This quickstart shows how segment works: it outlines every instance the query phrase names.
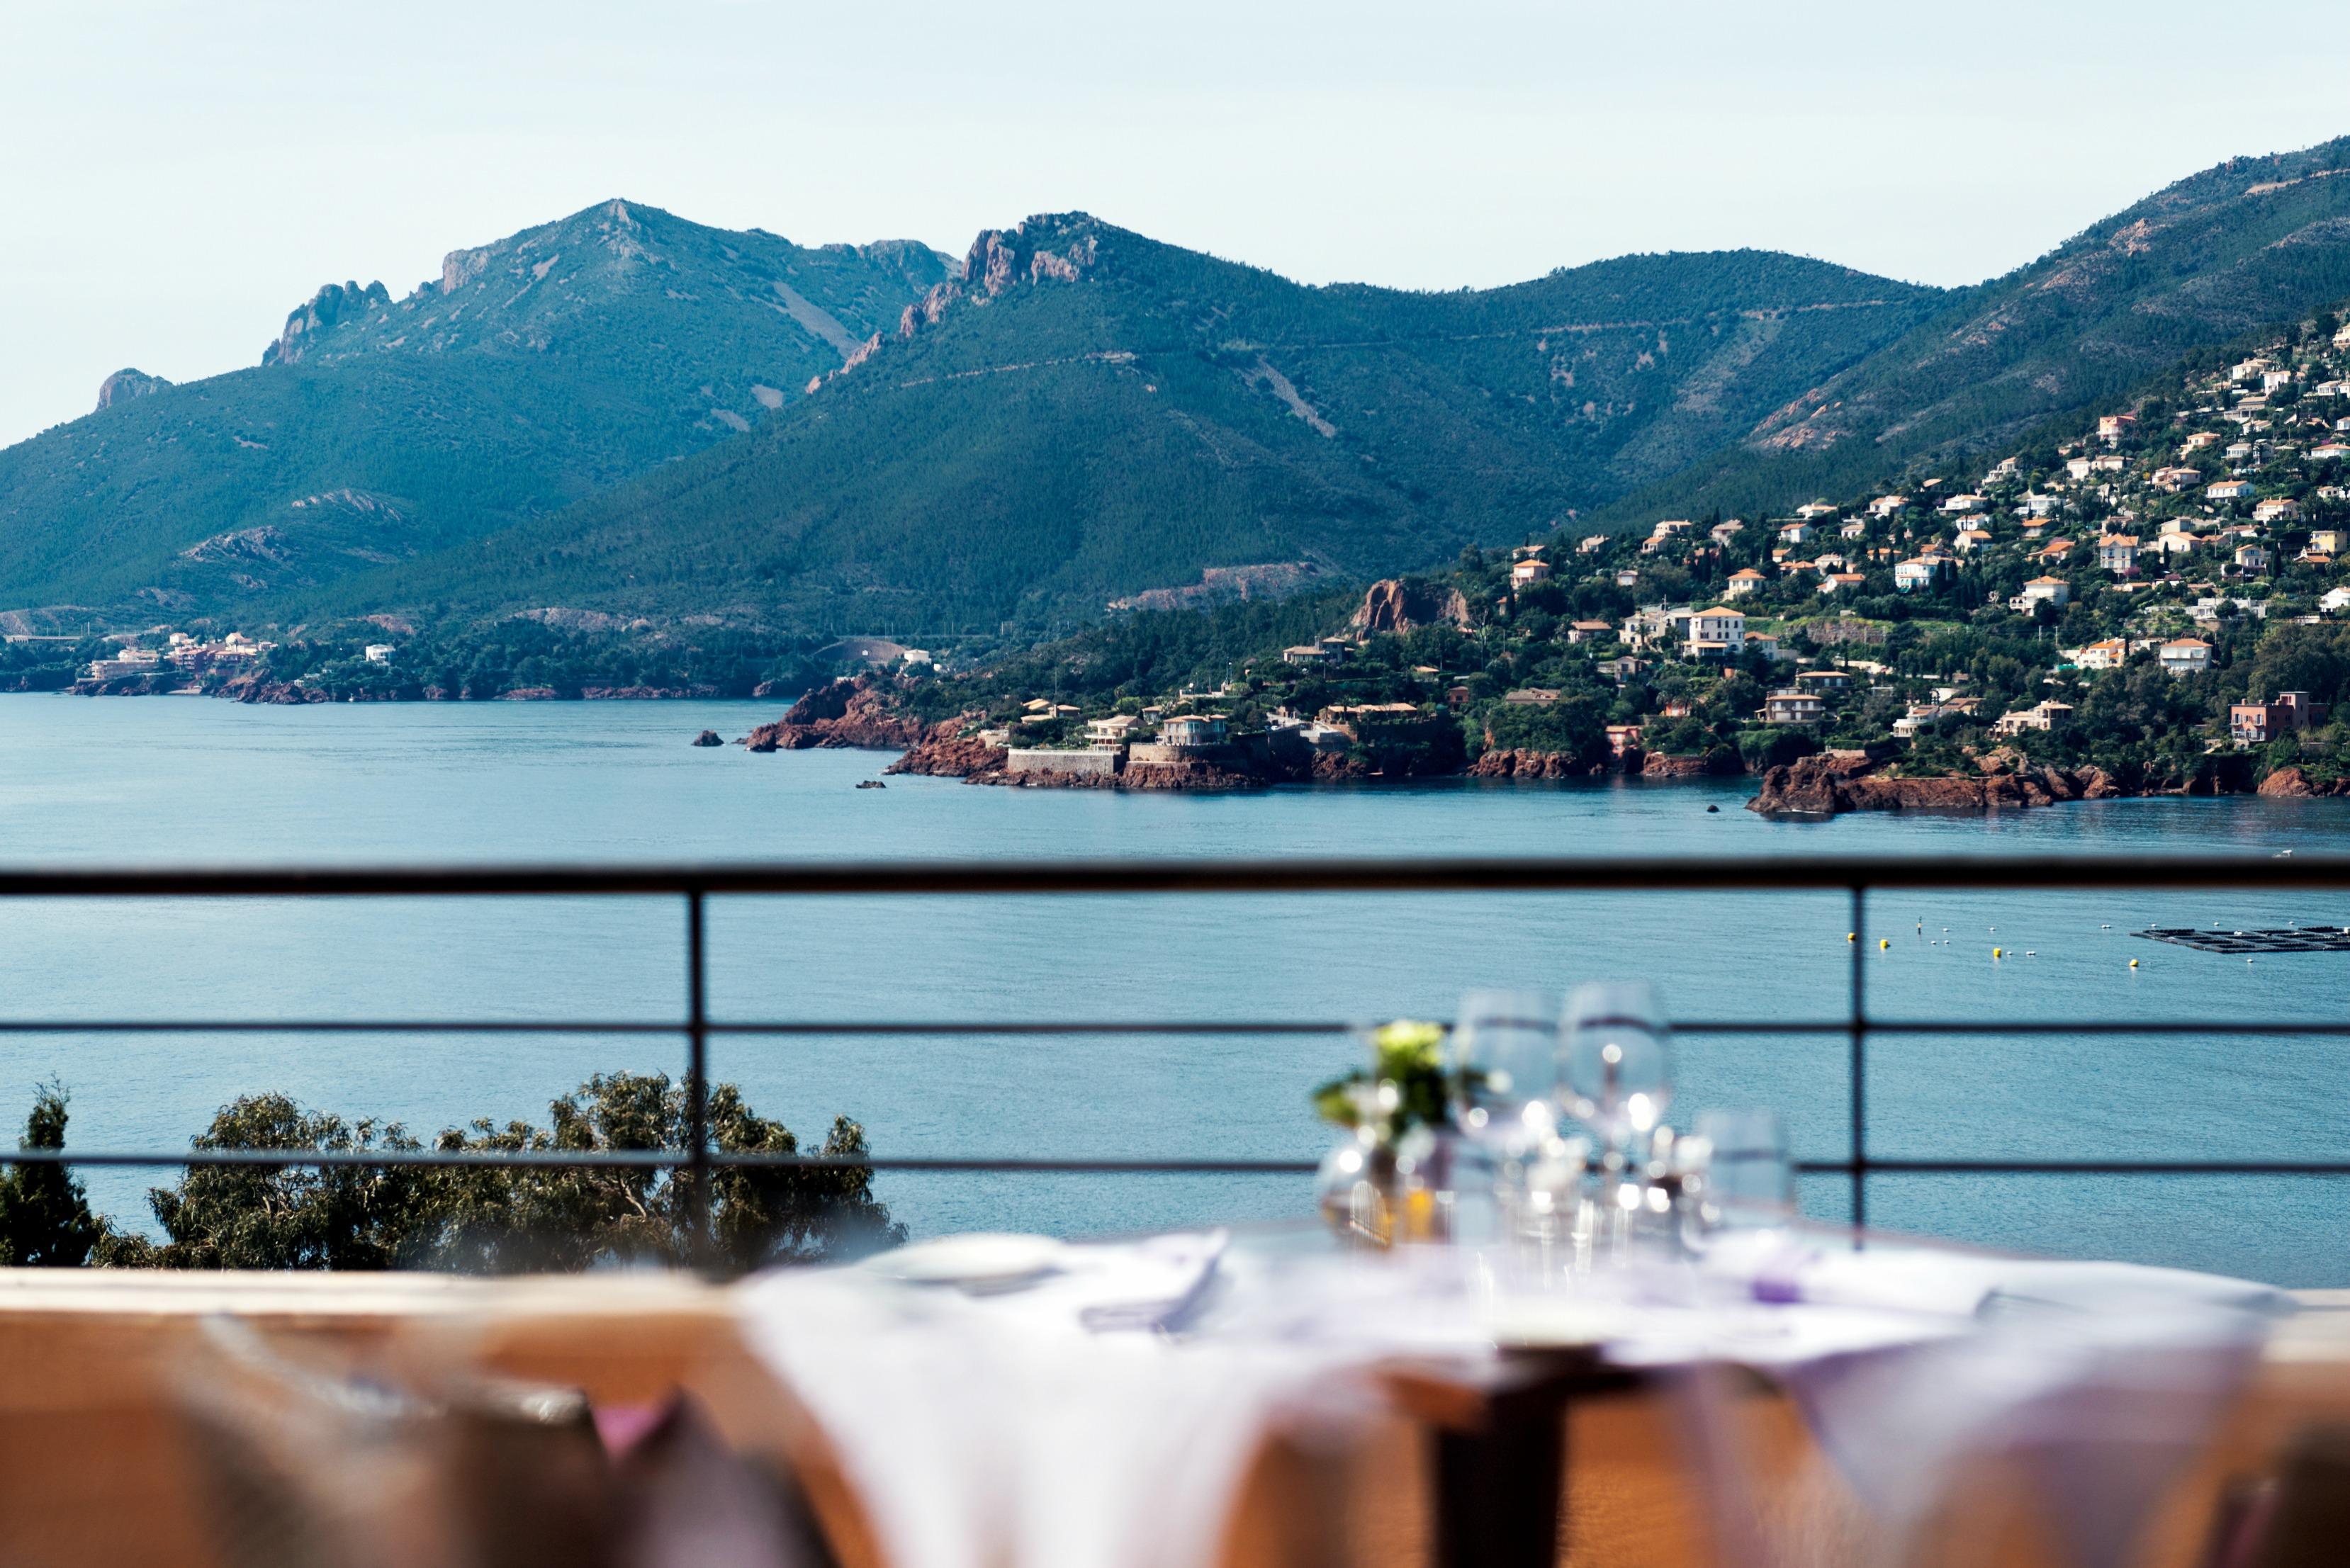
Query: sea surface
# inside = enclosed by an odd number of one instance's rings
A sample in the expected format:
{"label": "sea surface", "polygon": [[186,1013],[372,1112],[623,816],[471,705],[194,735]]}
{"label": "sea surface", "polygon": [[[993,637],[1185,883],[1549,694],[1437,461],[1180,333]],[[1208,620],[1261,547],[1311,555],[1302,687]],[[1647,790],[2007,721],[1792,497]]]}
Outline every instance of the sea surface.
{"label": "sea surface", "polygon": [[[1981,817],[1854,815],[1825,824],[1770,822],[1744,810],[1745,783],[1366,786],[1217,797],[997,789],[917,778],[858,791],[889,759],[875,753],[691,748],[701,728],[737,737],[779,704],[716,702],[244,707],[212,700],[0,697],[0,860],[13,866],[1299,856],[2312,853],[2350,843],[2350,803],[2240,800],[2107,801]],[[731,1020],[1350,1019],[1447,1015],[1464,987],[1643,978],[1680,1018],[1835,1019],[1846,1004],[1850,921],[1844,895],[1513,895],[715,899],[710,916],[712,1015]],[[0,1018],[680,1017],[684,1007],[683,913],[675,898],[543,900],[99,900],[0,904]],[[720,1037],[712,1069],[809,1139],[846,1113],[889,1155],[1317,1157],[1329,1139],[1306,1111],[1307,1089],[1355,1061],[1345,1038],[827,1038]],[[1877,1157],[2350,1158],[2342,1039],[1886,1037],[1872,1044],[1867,1136]],[[2350,897],[1884,894],[1873,902],[1865,948],[1871,1010],[1887,1018],[2344,1018],[2350,953],[2227,958],[2130,937],[2143,925],[2350,925]],[[224,1101],[262,1089],[429,1134],[478,1117],[545,1119],[547,1102],[599,1070],[677,1070],[683,1045],[668,1038],[94,1035],[0,1035],[0,1122],[15,1123],[41,1079],[69,1086],[75,1146],[181,1147]],[[2350,1285],[2350,1179],[1881,1177],[1869,1189],[1872,1222],[2002,1246],[2183,1264],[2300,1285]],[[884,1175],[880,1191],[916,1235],[977,1227],[1088,1233],[1303,1212],[1305,1178]],[[1805,1158],[1846,1152],[1844,1038],[1681,1036],[1673,1121],[1710,1106],[1775,1108]],[[91,1171],[99,1206],[150,1229],[140,1173]],[[1818,1178],[1801,1195],[1812,1213],[1846,1214],[1845,1184]]]}

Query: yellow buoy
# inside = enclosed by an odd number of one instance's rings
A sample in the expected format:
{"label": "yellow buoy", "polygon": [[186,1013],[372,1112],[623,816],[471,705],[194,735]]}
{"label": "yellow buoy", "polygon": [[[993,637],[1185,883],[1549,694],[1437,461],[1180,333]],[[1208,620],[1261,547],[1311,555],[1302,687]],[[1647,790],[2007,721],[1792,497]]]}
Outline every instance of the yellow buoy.
{"label": "yellow buoy", "polygon": [[1847,932],[1847,942],[1856,941],[1856,932]]}
{"label": "yellow buoy", "polygon": [[1881,950],[1889,949],[1889,940],[1884,939],[1880,939],[1879,946]]}
{"label": "yellow buoy", "polygon": [[1993,955],[1994,959],[1999,959],[2002,957],[2003,950],[1998,947],[1994,947],[1993,951]]}
{"label": "yellow buoy", "polygon": [[2134,970],[2139,968],[2139,961],[2136,959],[2129,960],[2129,967]]}

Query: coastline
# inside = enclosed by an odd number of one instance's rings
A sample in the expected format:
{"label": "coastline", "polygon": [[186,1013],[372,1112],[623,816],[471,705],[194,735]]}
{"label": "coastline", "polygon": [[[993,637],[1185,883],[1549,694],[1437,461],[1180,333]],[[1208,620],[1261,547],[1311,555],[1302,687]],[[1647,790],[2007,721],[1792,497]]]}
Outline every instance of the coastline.
{"label": "coastline", "polygon": [[[1824,820],[1857,812],[1976,815],[2105,799],[2237,796],[2287,800],[2350,797],[2350,780],[2317,779],[2291,763],[2256,779],[2253,756],[2215,753],[2196,777],[2155,787],[2127,787],[2099,768],[2037,765],[1994,751],[1978,774],[1903,775],[1860,753],[1820,753],[1756,772],[1710,765],[1707,758],[1636,753],[1610,766],[1591,767],[1565,753],[1496,747],[1450,769],[1388,772],[1341,754],[1320,753],[1284,757],[1270,753],[1252,765],[1222,765],[1216,761],[1119,763],[1099,771],[1014,770],[1011,750],[967,733],[968,715],[929,723],[891,713],[881,692],[845,680],[805,693],[784,715],[728,742],[755,753],[817,749],[893,753],[883,775],[944,777],[994,787],[1218,794],[1265,790],[1440,783],[1493,784],[1621,782],[1659,786],[1752,779],[1746,810],[1783,820]],[[484,706],[503,702],[723,701],[714,691],[647,687],[590,688],[571,698],[541,687],[473,701],[451,698],[369,700],[371,703]],[[241,690],[119,689],[54,689],[7,695],[144,697],[208,696],[281,707],[335,702],[321,693],[282,695],[256,682]]]}

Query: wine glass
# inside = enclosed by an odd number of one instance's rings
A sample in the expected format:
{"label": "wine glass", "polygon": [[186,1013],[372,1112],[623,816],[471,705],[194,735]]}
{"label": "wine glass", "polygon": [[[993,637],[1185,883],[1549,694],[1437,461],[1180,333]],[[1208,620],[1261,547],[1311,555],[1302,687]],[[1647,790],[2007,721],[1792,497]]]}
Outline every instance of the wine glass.
{"label": "wine glass", "polygon": [[1529,989],[1471,991],[1463,995],[1455,1021],[1452,1055],[1458,1075],[1461,1127],[1472,1138],[1507,1155],[1522,1154],[1555,1133],[1558,1055],[1558,1002],[1555,992]]}
{"label": "wine glass", "polygon": [[1588,1127],[1609,1152],[1621,1154],[1649,1136],[1659,1124],[1671,1097],[1669,1030],[1649,985],[1638,982],[1595,982],[1577,987],[1565,1006],[1564,1052],[1565,1102],[1572,1116]]}
{"label": "wine glass", "polygon": [[1709,1147],[1703,1177],[1705,1206],[1711,1222],[1731,1225],[1779,1225],[1795,1212],[1792,1166],[1783,1127],[1776,1115],[1764,1109],[1707,1111],[1698,1117],[1695,1133]]}

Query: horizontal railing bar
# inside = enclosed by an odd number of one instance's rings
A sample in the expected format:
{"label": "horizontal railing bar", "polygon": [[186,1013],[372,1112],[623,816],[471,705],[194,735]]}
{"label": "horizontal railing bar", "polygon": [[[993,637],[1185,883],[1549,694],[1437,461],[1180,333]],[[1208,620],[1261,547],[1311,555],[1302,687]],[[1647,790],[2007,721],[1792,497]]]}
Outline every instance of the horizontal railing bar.
{"label": "horizontal railing bar", "polygon": [[[0,1033],[154,1033],[683,1034],[691,1028],[686,1023],[538,1020],[528,1021],[225,1020],[0,1020]],[[1167,1022],[1057,1021],[954,1022],[757,1021],[705,1024],[706,1033],[750,1035],[1331,1035],[1350,1033],[1358,1025],[1317,1022],[1176,1021]]]}
{"label": "horizontal railing bar", "polygon": [[[326,1150],[224,1149],[175,1152],[91,1151],[45,1148],[0,1151],[0,1164],[165,1168],[203,1167],[384,1168],[683,1168],[691,1162],[682,1150],[552,1151]],[[837,1157],[716,1152],[710,1162],[719,1168],[1051,1174],[1193,1174],[1309,1175],[1320,1168],[1314,1161],[1222,1158],[1135,1159],[1110,1158],[996,1158],[983,1157]]]}
{"label": "horizontal railing bar", "polygon": [[[689,1157],[677,1150],[558,1151],[317,1150],[227,1149],[165,1152],[24,1149],[0,1152],[0,1163],[104,1167],[184,1168],[188,1167],[547,1168],[664,1168],[685,1167]],[[1194,1174],[1306,1175],[1319,1169],[1313,1161],[1232,1158],[1134,1159],[1111,1158],[834,1157],[719,1152],[711,1160],[719,1168],[1035,1174]],[[1866,1165],[1869,1175],[2350,1176],[2350,1161],[2008,1159],[1883,1158],[1871,1154]],[[1848,1176],[1856,1168],[1850,1160],[1803,1160],[1791,1163],[1799,1174]]]}
{"label": "horizontal railing bar", "polygon": [[1881,888],[2112,890],[2136,888],[2350,889],[2350,857],[1800,857],[1736,859],[1700,857],[1318,858],[992,862],[874,862],[605,866],[505,866],[175,868],[31,867],[0,869],[0,897],[255,896],[654,895],[664,894],[955,895],[1333,891],[1557,891],[1630,888],[1696,891]]}
{"label": "horizontal railing bar", "polygon": [[[884,1036],[1337,1036],[1353,1033],[1364,1025],[1318,1021],[818,1021],[711,1022],[704,1026],[709,1034],[837,1037]],[[151,1033],[683,1034],[690,1026],[681,1022],[578,1020],[0,1020],[0,1034]],[[2350,1021],[2026,1021],[1867,1019],[1863,1025],[1870,1035],[2350,1035]],[[1847,1036],[1854,1026],[1850,1019],[1810,1021],[1690,1021],[1670,1023],[1669,1029],[1684,1035]]]}
{"label": "horizontal railing bar", "polygon": [[[2169,1160],[2030,1160],[1883,1158],[1872,1153],[1866,1162],[1867,1175],[2017,1175],[2350,1176],[2350,1161]],[[1801,1174],[1851,1175],[1855,1168],[1851,1160],[1794,1161],[1794,1168]]]}

